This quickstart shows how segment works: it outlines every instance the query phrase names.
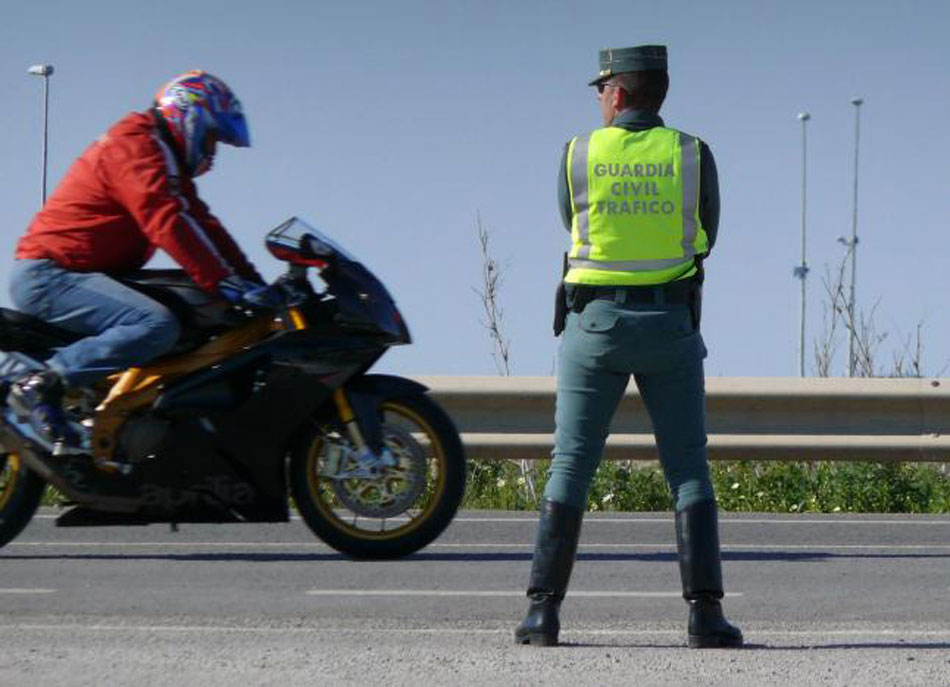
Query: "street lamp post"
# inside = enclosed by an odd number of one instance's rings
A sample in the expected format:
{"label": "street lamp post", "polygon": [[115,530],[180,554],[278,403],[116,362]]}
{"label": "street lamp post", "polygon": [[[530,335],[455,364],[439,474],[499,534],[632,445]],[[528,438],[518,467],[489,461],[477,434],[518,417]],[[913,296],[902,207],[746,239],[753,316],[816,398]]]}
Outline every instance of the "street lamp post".
{"label": "street lamp post", "polygon": [[802,169],[801,192],[801,263],[794,268],[793,275],[801,281],[800,327],[799,348],[799,358],[800,376],[805,377],[806,301],[806,280],[809,270],[806,259],[806,180],[807,142],[806,125],[811,115],[805,111],[797,115],[802,124]]}
{"label": "street lamp post", "polygon": [[47,154],[48,132],[48,113],[49,91],[49,78],[54,72],[54,66],[47,64],[40,64],[29,67],[28,74],[42,77],[44,82],[43,136],[42,151],[42,174],[41,197],[41,207],[45,205],[47,185]]}
{"label": "street lamp post", "polygon": [[849,377],[853,377],[856,372],[857,360],[855,348],[857,323],[856,319],[856,252],[858,241],[857,231],[858,201],[859,140],[860,128],[860,107],[864,102],[862,98],[856,97],[849,100],[855,109],[854,150],[853,206],[852,219],[852,233],[849,245],[851,256],[850,293],[848,310],[850,320],[849,335]]}

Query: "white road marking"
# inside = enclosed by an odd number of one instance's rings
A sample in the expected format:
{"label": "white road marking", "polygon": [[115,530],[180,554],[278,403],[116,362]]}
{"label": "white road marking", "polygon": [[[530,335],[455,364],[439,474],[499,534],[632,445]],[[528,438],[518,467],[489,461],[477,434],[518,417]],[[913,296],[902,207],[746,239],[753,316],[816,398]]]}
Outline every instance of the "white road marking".
{"label": "white road marking", "polygon": [[140,541],[128,542],[116,541],[112,542],[94,541],[65,542],[23,541],[24,542],[14,541],[5,546],[12,547],[21,546],[25,547],[104,548],[112,547],[121,548],[145,548],[156,547],[179,548],[195,547],[226,548],[295,548],[316,547],[329,549],[328,546],[317,541],[297,542],[250,542],[246,541],[232,542],[166,542],[160,541],[144,542]]}
{"label": "white road marking", "polygon": [[[332,551],[328,546],[319,542],[164,542],[160,541],[146,542],[98,542],[94,541],[71,542],[13,541],[5,547],[64,548],[236,548],[250,549],[279,548],[315,548]],[[860,544],[791,544],[773,543],[765,545],[753,544],[736,544],[722,543],[722,549],[735,551],[752,550],[774,551],[779,550],[813,550],[817,551],[840,550],[950,550],[950,544],[882,544],[878,543]],[[489,543],[467,544],[439,543],[431,544],[422,552],[433,549],[499,549],[532,551],[534,542],[520,543]],[[671,542],[656,543],[581,543],[579,548],[583,550],[600,549],[628,549],[632,550],[675,549],[676,545]]]}
{"label": "white road marking", "polygon": [[[765,551],[786,550],[852,550],[857,549],[900,550],[950,550],[950,545],[942,544],[899,545],[881,544],[859,544],[847,545],[825,544],[785,544],[753,545],[729,544],[723,543],[720,548],[725,551],[761,550]],[[598,549],[665,549],[676,550],[675,543],[646,543],[638,544],[626,543],[618,544],[608,543],[604,544],[596,543],[582,544],[578,545],[580,550],[589,549],[593,550]],[[532,550],[534,544],[502,544],[433,544],[428,548],[512,548]]]}
{"label": "white road marking", "polygon": [[[732,518],[719,516],[719,524],[769,524],[812,525],[835,525],[839,524],[858,525],[928,525],[950,526],[950,520],[930,520],[866,519],[829,517],[824,519],[808,518]],[[588,514],[583,521],[585,527],[591,524],[622,524],[663,523],[674,524],[673,516],[657,518],[653,517],[636,518],[632,517],[593,517]],[[503,517],[471,518],[465,517],[455,517],[452,523],[523,523],[536,524],[537,517],[528,516],[523,518]]]}
{"label": "white road marking", "polygon": [[[512,597],[521,598],[525,596],[525,590],[498,591],[486,590],[406,590],[344,589],[315,589],[305,592],[310,596],[357,596],[418,597],[449,597],[453,598],[476,597]],[[584,598],[681,598],[682,591],[572,591],[569,596]],[[741,597],[744,593],[734,592],[727,592],[725,597]]]}
{"label": "white road marking", "polygon": [[[736,518],[725,516],[720,512],[719,524],[726,524],[833,525],[889,525],[912,526],[950,526],[950,519],[917,520],[913,519],[861,519],[853,517],[845,518],[828,514],[827,518],[817,518],[818,514],[810,514],[799,517],[764,518]],[[673,523],[673,516],[663,517],[599,517],[587,513],[584,520],[584,527],[594,524],[640,524]],[[490,516],[482,518],[463,516],[454,518],[452,522],[463,524],[494,523],[520,523],[536,525],[538,519],[536,515],[527,515],[523,517]],[[35,514],[33,519],[56,519],[60,514]],[[290,518],[292,522],[301,522],[301,517],[295,515]],[[390,518],[388,522],[400,522],[400,518]],[[160,525],[164,523],[154,523]]]}
{"label": "white road marking", "polygon": [[40,588],[36,589],[22,588],[0,588],[0,594],[22,594],[26,595],[35,594],[51,594],[57,591],[54,589],[44,589]]}
{"label": "white road marking", "polygon": [[[864,549],[897,550],[916,550],[921,549],[950,550],[950,545],[944,544],[924,544],[902,545],[878,544],[788,544],[749,545],[721,543],[722,550],[761,550],[765,551],[784,550],[841,550]],[[580,544],[578,549],[676,549],[676,544],[668,543],[600,543]],[[475,548],[479,549],[490,548],[508,548],[532,550],[533,544],[517,544],[500,543],[496,544],[432,544],[427,548]]]}

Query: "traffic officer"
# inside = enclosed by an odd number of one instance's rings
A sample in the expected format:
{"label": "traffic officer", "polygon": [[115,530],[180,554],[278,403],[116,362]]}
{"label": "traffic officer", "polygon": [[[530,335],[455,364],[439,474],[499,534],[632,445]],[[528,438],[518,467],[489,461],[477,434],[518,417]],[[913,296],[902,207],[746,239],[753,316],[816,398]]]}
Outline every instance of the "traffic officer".
{"label": "traffic officer", "polygon": [[652,422],[662,469],[675,500],[675,527],[684,598],[688,605],[689,647],[741,647],[743,634],[725,620],[719,600],[723,597],[716,503],[706,457],[703,359],[707,353],[699,329],[703,261],[716,241],[719,211],[718,179],[711,150],[698,138],[665,126],[659,114],[668,86],[666,46],[646,45],[600,51],[600,73],[588,84],[596,88],[604,126],[572,139],[566,147],[558,181],[561,212],[572,242],[562,287],[563,306],[555,321],[555,334],[563,330],[558,363],[555,448],[544,495],[528,590],[529,611],[514,633],[518,644],[557,645],[560,608],[572,570],[590,483],[602,456],[609,425],[632,374]]}

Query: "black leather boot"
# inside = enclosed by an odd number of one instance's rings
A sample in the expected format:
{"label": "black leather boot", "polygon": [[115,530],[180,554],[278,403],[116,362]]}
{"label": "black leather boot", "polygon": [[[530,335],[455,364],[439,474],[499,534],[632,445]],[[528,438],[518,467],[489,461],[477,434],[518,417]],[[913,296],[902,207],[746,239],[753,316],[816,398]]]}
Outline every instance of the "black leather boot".
{"label": "black leather boot", "polygon": [[560,626],[559,610],[567,588],[575,558],[583,512],[577,508],[551,500],[544,500],[541,505],[540,520],[527,596],[530,600],[527,614],[515,631],[516,643],[537,646],[557,646]]}
{"label": "black leather boot", "polygon": [[723,595],[716,501],[709,500],[694,504],[676,513],[676,531],[684,598],[689,607],[688,638],[690,648],[718,648],[741,647],[743,643],[742,632],[727,621],[723,614],[720,601]]}

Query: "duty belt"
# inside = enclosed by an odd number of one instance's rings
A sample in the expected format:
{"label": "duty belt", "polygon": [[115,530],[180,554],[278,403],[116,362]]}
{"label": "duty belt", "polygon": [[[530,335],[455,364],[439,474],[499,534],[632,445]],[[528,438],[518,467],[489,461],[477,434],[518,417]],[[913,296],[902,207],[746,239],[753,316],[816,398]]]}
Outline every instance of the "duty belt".
{"label": "duty belt", "polygon": [[686,279],[657,285],[602,286],[579,284],[567,284],[567,296],[571,311],[581,312],[590,300],[610,300],[620,304],[687,305],[693,303],[701,286],[695,279]]}

